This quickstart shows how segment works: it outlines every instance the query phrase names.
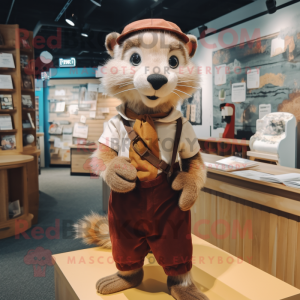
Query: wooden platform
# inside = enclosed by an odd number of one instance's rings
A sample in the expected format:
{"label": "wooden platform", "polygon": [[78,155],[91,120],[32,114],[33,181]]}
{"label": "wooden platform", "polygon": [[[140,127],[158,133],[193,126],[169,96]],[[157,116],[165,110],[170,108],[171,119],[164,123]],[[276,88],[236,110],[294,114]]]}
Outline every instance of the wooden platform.
{"label": "wooden platform", "polygon": [[[192,271],[197,286],[212,300],[300,300],[300,290],[299,290],[235,257],[205,241],[192,235],[194,250],[194,264]],[[61,300],[65,299],[72,300],[98,300],[102,299],[121,300],[149,300],[153,299],[158,300],[173,299],[169,294],[167,289],[166,282],[167,278],[162,269],[154,260],[152,254],[145,259],[145,275],[142,284],[136,288],[111,295],[104,296],[96,293],[95,282],[100,278],[115,273],[116,269],[112,259],[111,251],[97,248],[88,249],[59,254],[53,256],[56,261],[55,268],[55,290],[56,300]]]}

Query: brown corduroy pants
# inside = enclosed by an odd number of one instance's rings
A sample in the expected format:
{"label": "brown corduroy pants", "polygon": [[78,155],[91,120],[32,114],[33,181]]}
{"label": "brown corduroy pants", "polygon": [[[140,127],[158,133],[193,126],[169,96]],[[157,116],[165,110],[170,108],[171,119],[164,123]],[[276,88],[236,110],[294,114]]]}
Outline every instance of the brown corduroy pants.
{"label": "brown corduroy pants", "polygon": [[126,271],[137,269],[143,266],[145,257],[151,249],[157,261],[163,268],[166,274],[170,276],[174,276],[183,274],[189,271],[192,266],[191,220],[190,211],[182,212],[178,205],[180,193],[173,190],[168,182],[165,174],[160,174],[156,179],[149,181],[138,181],[135,189],[128,193],[121,193],[111,192],[109,202],[109,210],[108,215],[113,257],[119,270]]}

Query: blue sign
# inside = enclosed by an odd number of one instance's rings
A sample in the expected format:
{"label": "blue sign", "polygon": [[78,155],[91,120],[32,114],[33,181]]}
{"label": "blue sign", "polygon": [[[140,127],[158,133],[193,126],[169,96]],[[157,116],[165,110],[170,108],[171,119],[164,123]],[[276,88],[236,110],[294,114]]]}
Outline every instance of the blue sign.
{"label": "blue sign", "polygon": [[60,58],[59,61],[59,67],[76,67],[76,60],[75,58],[71,58],[67,59]]}

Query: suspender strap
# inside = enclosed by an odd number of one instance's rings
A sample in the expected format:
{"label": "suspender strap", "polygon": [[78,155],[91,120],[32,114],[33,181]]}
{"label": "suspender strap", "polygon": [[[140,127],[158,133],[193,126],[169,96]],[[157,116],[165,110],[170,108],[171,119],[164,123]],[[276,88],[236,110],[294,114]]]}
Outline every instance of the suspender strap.
{"label": "suspender strap", "polygon": [[[130,138],[132,147],[139,156],[146,160],[151,164],[162,171],[170,176],[172,175],[173,170],[173,166],[175,162],[177,154],[180,139],[182,128],[182,119],[180,118],[177,119],[176,131],[173,149],[171,164],[171,166],[164,161],[156,157],[148,147],[146,143],[143,140],[134,130],[130,125],[129,121],[123,118],[122,119],[123,123],[126,130],[129,138]],[[144,145],[145,151],[141,152],[139,150],[135,145],[138,141],[141,141]]]}

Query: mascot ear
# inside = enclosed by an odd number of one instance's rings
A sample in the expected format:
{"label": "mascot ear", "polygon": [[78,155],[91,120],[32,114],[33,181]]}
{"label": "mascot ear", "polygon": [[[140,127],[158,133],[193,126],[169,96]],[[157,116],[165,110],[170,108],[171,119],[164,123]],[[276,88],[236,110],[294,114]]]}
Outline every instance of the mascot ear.
{"label": "mascot ear", "polygon": [[193,35],[188,35],[190,34],[186,35],[189,37],[189,41],[186,45],[189,55],[189,56],[191,59],[194,55],[197,49],[197,38]]}
{"label": "mascot ear", "polygon": [[120,34],[116,32],[112,32],[106,36],[105,45],[106,48],[111,57],[115,56],[114,55],[114,51],[113,50],[114,48],[117,44],[117,39],[120,35]]}

